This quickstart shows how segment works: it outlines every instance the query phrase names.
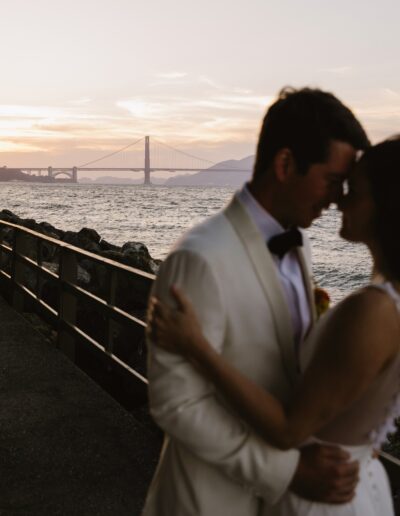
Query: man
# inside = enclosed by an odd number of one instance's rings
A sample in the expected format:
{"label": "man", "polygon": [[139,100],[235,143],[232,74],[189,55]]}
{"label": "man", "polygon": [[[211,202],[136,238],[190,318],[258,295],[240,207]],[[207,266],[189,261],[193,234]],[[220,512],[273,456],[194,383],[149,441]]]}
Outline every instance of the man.
{"label": "man", "polygon": [[[253,178],[233,199],[226,209],[186,234],[163,264],[154,286],[154,295],[170,302],[170,285],[180,285],[193,303],[206,338],[243,373],[284,401],[292,395],[299,372],[299,360],[306,336],[315,318],[309,247],[306,236],[295,228],[305,228],[342,194],[342,184],[354,162],[357,150],[365,148],[369,143],[364,131],[349,109],[331,94],[318,90],[305,89],[282,91],[265,116],[259,140]],[[353,495],[357,479],[357,464],[346,462],[347,454],[338,448],[315,446],[283,452],[266,445],[237,416],[223,399],[183,358],[153,346],[149,341],[149,388],[151,413],[167,435],[156,474],[149,491],[144,516],[245,516],[268,515],[270,508],[287,489],[292,489],[302,496],[331,503],[347,502]]]}

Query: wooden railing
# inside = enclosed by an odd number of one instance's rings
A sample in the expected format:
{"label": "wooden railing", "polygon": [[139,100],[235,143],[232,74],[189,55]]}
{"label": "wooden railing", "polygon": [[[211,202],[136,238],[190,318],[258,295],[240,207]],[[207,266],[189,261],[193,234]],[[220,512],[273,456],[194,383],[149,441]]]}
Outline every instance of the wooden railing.
{"label": "wooden railing", "polygon": [[[149,282],[149,289],[154,279],[153,275],[89,252],[21,226],[0,220],[0,278],[7,283],[7,291],[11,293],[11,303],[16,310],[23,311],[27,299],[51,320],[57,331],[58,347],[74,361],[77,341],[83,341],[101,353],[104,358],[122,369],[141,383],[147,384],[146,378],[116,355],[113,348],[113,337],[116,324],[125,327],[140,327],[144,329],[146,325],[144,320],[116,306],[116,294],[119,278],[124,274],[138,276],[141,281]],[[78,262],[83,259],[91,260],[104,266],[108,274],[108,284],[104,299],[77,284]],[[77,324],[77,303],[83,301],[101,315],[105,321],[105,333],[102,343],[95,339]],[[49,280],[56,284],[58,289],[58,307],[51,306],[43,297],[41,286],[44,280]],[[43,246],[55,246],[58,259],[58,273],[43,265]],[[37,277],[33,287],[26,284],[25,278],[27,269]],[[6,244],[2,236],[6,229],[12,233],[12,240]]]}
{"label": "wooden railing", "polygon": [[[16,310],[23,311],[25,299],[31,300],[52,319],[58,330],[58,347],[74,361],[76,341],[83,341],[93,347],[107,360],[121,368],[145,386],[147,382],[145,377],[113,353],[113,324],[117,323],[123,326],[137,326],[145,328],[146,322],[116,306],[115,301],[119,274],[126,273],[137,276],[151,284],[154,279],[153,275],[108,259],[20,226],[0,220],[0,275],[8,284],[8,290],[12,292],[11,301]],[[106,299],[102,298],[77,285],[78,260],[86,258],[102,264],[109,271],[109,278]],[[80,299],[89,303],[105,317],[106,329],[103,343],[98,342],[77,325],[77,303]],[[400,461],[387,453],[381,452],[380,457],[388,473],[394,493],[400,493]],[[58,310],[51,306],[41,297],[41,278],[46,278],[54,281],[58,284],[59,302]],[[59,252],[58,274],[43,265],[42,252],[44,244],[55,246]],[[24,284],[25,266],[36,272],[35,288],[30,288]],[[1,236],[5,227],[13,231],[12,246],[5,244]],[[31,258],[32,245],[36,246],[35,259]],[[10,260],[5,260],[3,256],[8,256]]]}

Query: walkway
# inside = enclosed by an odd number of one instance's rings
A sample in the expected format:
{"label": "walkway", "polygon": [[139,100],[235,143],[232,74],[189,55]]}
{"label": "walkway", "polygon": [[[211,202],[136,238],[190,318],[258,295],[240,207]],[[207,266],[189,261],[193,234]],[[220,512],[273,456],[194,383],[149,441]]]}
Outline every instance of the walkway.
{"label": "walkway", "polygon": [[15,313],[0,297],[0,516],[39,516],[135,516],[140,514],[146,490],[154,470],[159,448],[159,435],[148,425],[135,419],[56,349],[44,342],[41,336],[20,315]]}

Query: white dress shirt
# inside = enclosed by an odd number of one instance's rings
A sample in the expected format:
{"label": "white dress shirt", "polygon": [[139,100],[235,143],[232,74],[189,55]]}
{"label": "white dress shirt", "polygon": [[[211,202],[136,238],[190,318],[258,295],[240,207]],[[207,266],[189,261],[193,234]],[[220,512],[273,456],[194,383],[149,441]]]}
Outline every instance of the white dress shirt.
{"label": "white dress shirt", "polygon": [[[272,254],[287,302],[293,326],[294,339],[297,350],[308,330],[311,323],[311,312],[304,283],[301,269],[295,248],[283,255],[285,256],[281,259],[277,256]],[[263,208],[252,195],[245,184],[238,194],[239,199],[245,207],[253,221],[261,232],[267,244],[270,238],[285,231],[278,221]]]}

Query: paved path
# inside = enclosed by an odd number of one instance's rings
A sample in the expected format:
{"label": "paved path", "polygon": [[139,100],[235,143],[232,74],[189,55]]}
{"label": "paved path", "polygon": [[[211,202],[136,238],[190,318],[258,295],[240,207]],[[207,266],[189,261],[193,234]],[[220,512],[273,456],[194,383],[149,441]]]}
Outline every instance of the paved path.
{"label": "paved path", "polygon": [[159,435],[150,428],[133,417],[58,351],[43,341],[41,336],[20,315],[16,313],[0,297],[0,516],[18,515],[47,516],[135,516],[140,514],[146,490],[155,466],[159,445]]}

